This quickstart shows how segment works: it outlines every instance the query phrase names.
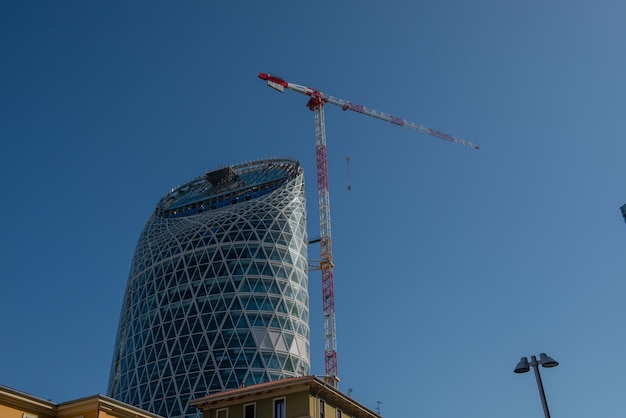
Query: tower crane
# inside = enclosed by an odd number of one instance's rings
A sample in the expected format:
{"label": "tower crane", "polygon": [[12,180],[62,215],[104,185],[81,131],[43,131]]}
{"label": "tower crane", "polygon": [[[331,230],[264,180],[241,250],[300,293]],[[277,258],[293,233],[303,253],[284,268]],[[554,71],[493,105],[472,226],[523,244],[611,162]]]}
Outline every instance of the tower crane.
{"label": "tower crane", "polygon": [[258,78],[267,81],[268,86],[282,93],[287,89],[309,96],[306,106],[314,112],[319,209],[320,227],[320,267],[322,274],[323,309],[324,317],[324,340],[326,381],[336,387],[338,380],[338,373],[334,294],[334,286],[332,248],[328,178],[324,108],[327,103],[341,107],[344,111],[349,110],[369,116],[441,139],[473,148],[479,150],[478,145],[449,134],[411,122],[401,118],[359,105],[346,100],[334,97],[312,88],[288,82],[279,76],[267,73],[259,73]]}

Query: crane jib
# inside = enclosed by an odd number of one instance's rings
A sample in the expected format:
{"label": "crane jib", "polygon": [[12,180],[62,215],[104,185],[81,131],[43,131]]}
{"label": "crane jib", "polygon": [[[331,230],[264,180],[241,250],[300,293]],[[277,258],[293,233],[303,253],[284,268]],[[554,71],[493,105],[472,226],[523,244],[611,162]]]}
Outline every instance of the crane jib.
{"label": "crane jib", "polygon": [[391,115],[389,117],[391,123],[393,123],[397,125],[404,126],[406,123],[404,119]]}
{"label": "crane jib", "polygon": [[365,113],[365,109],[364,106],[352,103],[346,103],[348,104],[344,104],[342,107],[343,110],[350,110],[361,113]]}
{"label": "crane jib", "polygon": [[391,115],[387,115],[380,112],[370,110],[363,106],[349,102],[341,105],[342,110],[351,110],[363,114],[375,117],[389,122],[401,126],[406,126],[407,122],[402,118]]}
{"label": "crane jib", "polygon": [[327,95],[317,90],[301,85],[290,83],[278,76],[267,73],[259,73],[258,77],[266,81],[270,87],[281,92],[286,88],[311,97],[307,105],[312,110],[327,103],[331,103],[340,107],[344,110],[350,110],[404,127],[410,128],[429,135],[451,142],[471,147],[477,150],[481,148],[478,145],[437,130],[419,125],[401,118],[359,105],[350,102],[346,100]]}
{"label": "crane jib", "polygon": [[454,142],[458,141],[455,137],[449,134],[429,128],[428,129],[429,134],[439,138]]}

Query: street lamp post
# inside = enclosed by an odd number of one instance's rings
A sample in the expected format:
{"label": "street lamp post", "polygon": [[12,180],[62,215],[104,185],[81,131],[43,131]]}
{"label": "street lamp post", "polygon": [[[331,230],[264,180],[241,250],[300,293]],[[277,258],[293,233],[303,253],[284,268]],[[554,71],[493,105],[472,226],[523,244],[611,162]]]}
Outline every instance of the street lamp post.
{"label": "street lamp post", "polygon": [[544,390],[538,366],[541,364],[544,367],[549,368],[557,366],[559,363],[549,356],[544,353],[540,353],[538,361],[535,356],[531,356],[531,361],[529,364],[527,357],[522,357],[514,370],[515,373],[525,373],[529,371],[531,366],[533,367],[540,396],[544,412],[545,418],[550,418],[550,415]]}

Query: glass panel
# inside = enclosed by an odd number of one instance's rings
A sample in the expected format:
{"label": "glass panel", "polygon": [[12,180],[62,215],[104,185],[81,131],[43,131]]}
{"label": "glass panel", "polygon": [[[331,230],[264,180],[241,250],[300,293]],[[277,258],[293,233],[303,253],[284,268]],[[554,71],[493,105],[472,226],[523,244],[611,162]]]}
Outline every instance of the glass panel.
{"label": "glass panel", "polygon": [[255,404],[251,404],[249,405],[245,405],[244,408],[244,418],[255,418]]}
{"label": "glass panel", "polygon": [[278,399],[274,400],[274,418],[285,418],[285,400],[283,399]]}

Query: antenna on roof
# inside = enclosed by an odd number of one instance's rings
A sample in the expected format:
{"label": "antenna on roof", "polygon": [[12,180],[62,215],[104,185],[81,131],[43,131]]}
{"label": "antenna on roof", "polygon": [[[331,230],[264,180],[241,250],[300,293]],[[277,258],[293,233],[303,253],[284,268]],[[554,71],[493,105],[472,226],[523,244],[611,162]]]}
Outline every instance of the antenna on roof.
{"label": "antenna on roof", "polygon": [[381,410],[380,407],[382,403],[381,401],[376,401],[377,404],[376,411],[379,416],[381,414]]}

